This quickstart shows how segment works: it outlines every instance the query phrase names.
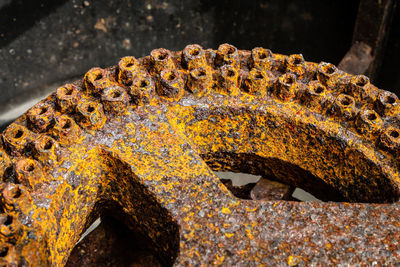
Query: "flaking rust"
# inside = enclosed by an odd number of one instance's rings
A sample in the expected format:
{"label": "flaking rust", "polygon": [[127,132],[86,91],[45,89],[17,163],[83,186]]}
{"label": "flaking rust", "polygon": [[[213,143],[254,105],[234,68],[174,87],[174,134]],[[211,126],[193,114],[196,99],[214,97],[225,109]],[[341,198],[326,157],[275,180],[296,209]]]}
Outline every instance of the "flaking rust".
{"label": "flaking rust", "polygon": [[[61,87],[14,122],[2,134],[0,169],[1,174],[0,257],[1,266],[63,266],[82,232],[101,214],[111,214],[149,239],[159,261],[165,265],[272,265],[363,264],[394,265],[400,262],[400,207],[396,202],[399,197],[399,156],[400,134],[399,100],[395,94],[376,88],[365,76],[353,76],[340,71],[333,64],[305,62],[302,55],[280,55],[263,48],[243,51],[225,43],[216,50],[204,49],[198,45],[189,45],[180,53],[157,48],[144,58],[124,57],[116,67],[91,69],[82,80]],[[292,186],[299,186],[325,200],[341,199],[347,202],[296,202],[280,200],[248,200],[235,197],[214,174],[212,170],[233,170],[271,177]]]}

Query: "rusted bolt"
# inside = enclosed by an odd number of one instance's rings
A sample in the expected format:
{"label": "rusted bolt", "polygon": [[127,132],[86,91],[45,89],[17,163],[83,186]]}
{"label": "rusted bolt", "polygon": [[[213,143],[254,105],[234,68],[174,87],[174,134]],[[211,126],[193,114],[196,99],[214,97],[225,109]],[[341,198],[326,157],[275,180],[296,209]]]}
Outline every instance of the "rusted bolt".
{"label": "rusted bolt", "polygon": [[253,68],[249,73],[247,79],[244,81],[245,89],[248,93],[253,94],[251,95],[265,96],[267,92],[267,80],[265,76],[266,74],[260,70],[258,69]]}
{"label": "rusted bolt", "polygon": [[116,83],[109,79],[107,71],[97,67],[91,69],[85,74],[84,79],[87,94],[92,95],[97,95],[95,96],[101,95],[102,91],[107,88],[116,84]]}
{"label": "rusted bolt", "polygon": [[216,55],[216,63],[218,66],[229,65],[233,66],[236,69],[238,69],[240,64],[238,49],[232,45],[225,43],[226,44],[221,44],[218,48]]}
{"label": "rusted bolt", "polygon": [[159,86],[157,86],[157,91],[159,95],[164,97],[167,98],[175,100],[179,100],[183,93],[184,82],[179,73],[179,72],[174,69],[165,69],[160,73],[160,77]]}
{"label": "rusted bolt", "polygon": [[378,97],[375,102],[375,108],[380,115],[382,116],[386,116],[390,115],[397,109],[399,105],[398,106],[399,101],[397,95],[391,92],[387,91],[383,91],[379,93]]}
{"label": "rusted bolt", "polygon": [[9,157],[5,151],[4,150],[0,150],[0,181],[3,180],[4,175],[6,172],[11,166],[11,161]]}
{"label": "rusted bolt", "polygon": [[27,114],[30,123],[38,132],[43,132],[49,129],[52,125],[54,117],[54,110],[52,106],[50,104],[46,103],[42,103],[35,106],[28,111]]}
{"label": "rusted bolt", "polygon": [[256,68],[262,70],[270,70],[272,66],[273,60],[273,55],[271,51],[272,50],[261,48],[262,47],[258,47],[253,49],[252,48],[251,54],[250,65],[254,68]]}
{"label": "rusted bolt", "polygon": [[323,107],[327,97],[326,87],[324,86],[316,80],[312,81],[311,80],[309,84],[305,89],[304,94],[302,99],[305,104],[311,107]]}
{"label": "rusted bolt", "polygon": [[400,141],[400,130],[391,126],[390,126],[381,134],[379,142],[380,146],[384,149],[388,151],[393,152],[397,155],[399,155]]}
{"label": "rusted bolt", "polygon": [[[2,191],[2,195],[1,195],[3,203],[5,204],[7,210],[13,210],[17,208],[19,209],[23,209],[25,205],[30,205],[30,197],[26,187],[20,184],[6,183]],[[29,209],[29,206],[26,207]]]}
{"label": "rusted bolt", "polygon": [[355,123],[358,132],[369,137],[377,136],[382,126],[382,120],[378,114],[373,110],[362,110],[357,116]]}
{"label": "rusted bolt", "polygon": [[155,49],[151,51],[150,56],[152,60],[154,71],[159,74],[162,70],[167,69],[174,69],[175,65],[172,59],[170,51],[164,48],[158,48],[160,49]]}
{"label": "rusted bolt", "polygon": [[0,235],[1,235],[5,237],[10,237],[14,235],[19,230],[21,225],[20,224],[18,220],[14,215],[2,213],[1,215],[0,213]]}
{"label": "rusted bolt", "polygon": [[18,266],[19,260],[19,258],[16,253],[15,248],[11,243],[5,242],[1,242],[0,245],[0,265],[3,266],[11,267]]}
{"label": "rusted bolt", "polygon": [[56,97],[58,105],[60,108],[61,112],[65,113],[74,111],[80,96],[78,89],[74,85],[70,84],[57,88]]}
{"label": "rusted bolt", "polygon": [[290,73],[287,73],[282,75],[277,79],[275,88],[276,90],[276,95],[282,100],[287,101],[295,97],[298,90],[299,86],[296,80],[296,76],[295,75]]}
{"label": "rusted bolt", "polygon": [[36,185],[41,183],[42,182],[44,178],[41,166],[40,165],[37,161],[29,158],[24,158],[17,161],[15,167],[16,174],[18,182],[33,189],[35,189]]}
{"label": "rusted bolt", "polygon": [[186,46],[184,50],[182,52],[182,56],[183,62],[188,69],[191,70],[196,68],[203,67],[206,65],[206,60],[203,48],[199,45],[195,44],[196,45],[190,45]]}
{"label": "rusted bolt", "polygon": [[3,139],[11,154],[18,156],[18,155],[24,151],[24,149],[28,148],[28,145],[31,138],[31,132],[25,127],[21,125],[17,124],[13,123],[15,124],[11,124],[4,132],[3,135]]}
{"label": "rusted bolt", "polygon": [[82,130],[81,129],[75,122],[74,120],[66,115],[62,115],[60,116],[56,116],[55,119],[55,125],[54,127],[55,135],[59,137],[59,143],[62,145],[69,145],[73,143],[80,138]]}
{"label": "rusted bolt", "polygon": [[348,120],[354,118],[356,112],[355,109],[355,103],[354,98],[348,95],[344,94],[340,94],[335,100],[333,104],[333,109],[336,114],[346,120]]}
{"label": "rusted bolt", "polygon": [[121,87],[112,87],[103,91],[102,100],[103,105],[105,110],[106,111],[111,114],[120,114],[125,112],[127,108],[127,106],[129,102],[129,96],[125,89]]}
{"label": "rusted bolt", "polygon": [[356,75],[351,78],[349,88],[348,86],[347,93],[353,96],[356,100],[360,101],[364,101],[369,103],[373,103],[376,99],[376,95],[373,94],[373,90],[372,89],[371,91],[369,78],[364,75]]}
{"label": "rusted bolt", "polygon": [[204,94],[208,92],[211,87],[213,83],[212,76],[210,72],[205,68],[203,67],[198,67],[200,68],[193,69],[190,71],[187,84],[188,85],[188,89],[194,94],[198,96],[204,95]]}
{"label": "rusted bolt", "polygon": [[289,56],[287,60],[287,70],[300,76],[304,74],[306,69],[305,66],[305,61],[302,54],[293,54]]}
{"label": "rusted bolt", "polygon": [[47,135],[43,135],[36,139],[34,143],[35,151],[37,157],[41,162],[54,163],[58,161],[58,157],[57,155],[59,152],[59,145],[54,139]]}
{"label": "rusted bolt", "polygon": [[218,84],[220,88],[221,91],[228,94],[229,95],[236,95],[239,93],[238,86],[238,82],[239,76],[238,72],[234,66],[230,65],[223,65],[220,69],[220,74],[218,78]]}
{"label": "rusted bolt", "polygon": [[132,84],[129,89],[129,93],[131,97],[133,103],[137,105],[142,105],[149,104],[150,102],[151,97],[155,89],[155,87],[152,78],[147,75],[143,73],[138,75],[134,78],[134,79]]}
{"label": "rusted bolt", "polygon": [[136,72],[138,67],[138,63],[135,57],[131,56],[127,56],[129,57],[124,57],[119,61],[118,66],[118,81],[123,84],[128,86],[131,85]]}
{"label": "rusted bolt", "polygon": [[103,108],[101,104],[87,99],[82,99],[78,102],[77,109],[78,113],[80,114],[80,118],[79,123],[80,123],[82,127],[92,130],[102,128],[106,121],[106,117],[104,114]]}
{"label": "rusted bolt", "polygon": [[328,85],[328,80],[332,78],[337,72],[337,67],[330,63],[322,62],[318,65],[317,73],[317,77],[320,83],[324,85]]}

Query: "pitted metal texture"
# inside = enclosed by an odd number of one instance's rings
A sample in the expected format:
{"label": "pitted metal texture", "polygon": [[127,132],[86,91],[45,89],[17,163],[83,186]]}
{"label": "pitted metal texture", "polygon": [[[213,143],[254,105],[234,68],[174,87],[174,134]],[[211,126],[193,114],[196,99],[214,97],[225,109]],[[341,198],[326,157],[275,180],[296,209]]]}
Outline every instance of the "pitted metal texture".
{"label": "pitted metal texture", "polygon": [[[0,262],[6,266],[64,266],[81,233],[100,215],[111,215],[148,239],[158,260],[165,265],[288,265],[365,264],[394,265],[400,263],[400,208],[397,202],[399,195],[399,157],[400,133],[399,100],[395,94],[377,88],[363,75],[352,76],[325,62],[315,63],[305,61],[300,54],[285,56],[260,47],[247,52],[228,44],[221,44],[217,50],[205,49],[198,45],[188,45],[183,51],[173,52],[163,48],[154,50],[144,58],[124,57],[116,66],[105,69],[95,68],[89,70],[83,79],[61,87],[14,122],[2,134],[0,169],[1,173]],[[269,177],[288,185],[305,189],[323,200],[345,202],[299,202],[280,199],[270,200],[253,200],[237,197],[212,172],[223,170],[250,173]]]}

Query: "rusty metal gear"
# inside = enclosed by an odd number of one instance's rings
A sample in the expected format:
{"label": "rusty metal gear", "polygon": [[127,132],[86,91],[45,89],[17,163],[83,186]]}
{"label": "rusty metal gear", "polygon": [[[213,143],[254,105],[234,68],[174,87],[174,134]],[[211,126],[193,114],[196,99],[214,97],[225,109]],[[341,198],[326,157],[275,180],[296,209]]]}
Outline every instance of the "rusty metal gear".
{"label": "rusty metal gear", "polygon": [[[245,51],[224,43],[217,50],[205,49],[198,45],[189,45],[180,53],[157,48],[144,58],[124,57],[116,66],[105,69],[92,68],[82,80],[61,87],[10,125],[2,134],[1,170],[0,265],[63,266],[67,261],[70,253],[83,232],[99,215],[110,214],[148,239],[158,260],[164,265],[250,265],[267,264],[271,265],[362,264],[394,265],[400,263],[400,209],[397,203],[389,204],[399,199],[399,156],[400,134],[399,100],[395,94],[376,88],[365,76],[350,76],[331,64],[306,62],[301,55],[280,55],[263,48]],[[271,177],[286,184],[303,188],[322,199],[347,202],[301,202],[281,200],[252,200],[237,197],[214,174],[212,170],[229,170]],[[282,192],[277,198],[287,199]]]}

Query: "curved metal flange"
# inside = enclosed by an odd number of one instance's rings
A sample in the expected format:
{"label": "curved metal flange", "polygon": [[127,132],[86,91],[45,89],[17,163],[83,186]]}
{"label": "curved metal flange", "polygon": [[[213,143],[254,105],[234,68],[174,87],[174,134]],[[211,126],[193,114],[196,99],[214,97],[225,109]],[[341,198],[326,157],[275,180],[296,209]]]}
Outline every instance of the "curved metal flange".
{"label": "curved metal flange", "polygon": [[111,213],[149,238],[154,245],[155,253],[164,264],[189,265],[265,263],[272,264],[357,263],[362,262],[395,263],[399,261],[399,204],[302,203],[286,201],[254,201],[237,199],[209,169],[243,171],[256,174],[272,174],[280,181],[302,187],[327,200],[345,200],[351,202],[394,202],[399,196],[398,148],[400,137],[397,97],[370,84],[366,76],[351,76],[326,63],[317,64],[304,61],[301,55],[283,56],[262,48],[242,52],[227,43],[215,50],[205,50],[197,45],[189,45],[181,52],[171,52],[165,49],[153,49],[150,56],[139,59],[124,57],[116,67],[106,69],[94,68],[88,72],[83,80],[64,86],[35,106],[4,131],[1,163],[2,179],[2,207],[0,260],[7,264],[36,265],[64,265],[80,235],[99,213]]}

